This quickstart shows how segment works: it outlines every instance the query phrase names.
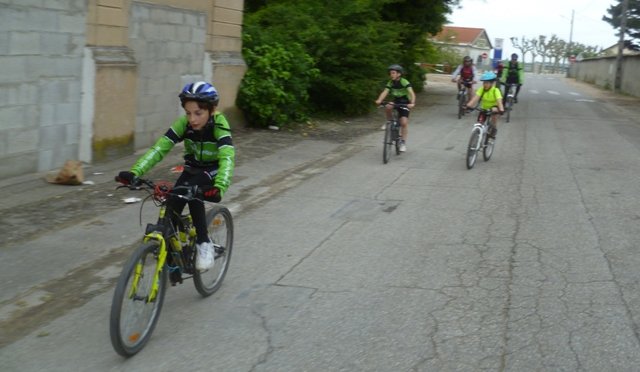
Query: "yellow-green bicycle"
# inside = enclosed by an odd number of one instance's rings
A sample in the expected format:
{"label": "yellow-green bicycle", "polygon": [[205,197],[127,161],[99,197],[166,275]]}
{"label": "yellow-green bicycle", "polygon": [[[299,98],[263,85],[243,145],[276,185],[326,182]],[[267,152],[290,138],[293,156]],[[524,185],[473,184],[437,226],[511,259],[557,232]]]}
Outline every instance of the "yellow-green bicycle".
{"label": "yellow-green bicycle", "polygon": [[159,207],[159,216],[156,224],[148,224],[142,243],[134,252],[125,264],[118,280],[113,297],[110,318],[110,334],[113,347],[118,354],[127,357],[133,356],[143,348],[148,341],[156,325],[163,304],[168,281],[174,286],[185,279],[193,278],[196,290],[204,297],[210,296],[220,288],[228,268],[232,251],[233,237],[233,222],[230,210],[220,205],[215,205],[207,211],[206,218],[209,236],[214,245],[215,254],[214,267],[205,271],[195,270],[196,251],[195,242],[196,233],[189,213],[171,217],[166,204],[169,197],[175,197],[204,202],[200,193],[196,187],[179,186],[174,188],[171,183],[165,182],[154,183],[149,180],[139,179],[135,185],[117,186],[137,190],[145,190],[149,194],[145,200],[150,199]]}

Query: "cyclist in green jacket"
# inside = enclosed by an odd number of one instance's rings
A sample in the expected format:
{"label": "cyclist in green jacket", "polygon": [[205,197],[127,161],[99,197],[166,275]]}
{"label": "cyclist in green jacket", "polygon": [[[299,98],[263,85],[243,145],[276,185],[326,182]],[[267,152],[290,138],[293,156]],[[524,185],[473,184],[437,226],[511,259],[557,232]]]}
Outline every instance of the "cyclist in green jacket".
{"label": "cyclist in green jacket", "polygon": [[[393,99],[393,102],[397,104],[404,104],[409,109],[415,106],[416,96],[410,82],[402,77],[403,69],[400,65],[395,64],[388,67],[390,79],[385,88],[380,94],[376,101],[376,105],[380,105],[389,94]],[[408,136],[409,110],[400,110],[396,109],[398,113],[399,121],[401,126],[400,135],[400,142],[399,151],[403,152],[406,151],[406,141]],[[387,120],[392,120],[392,115],[393,105],[386,105],[386,114]],[[385,125],[380,129],[386,129]]]}
{"label": "cyclist in green jacket", "polygon": [[[162,160],[167,153],[178,143],[184,141],[184,152],[185,166],[175,185],[180,186],[198,185],[206,201],[219,202],[231,183],[235,161],[235,151],[232,140],[229,124],[223,114],[216,111],[219,101],[218,91],[207,82],[198,82],[185,85],[179,96],[185,115],[178,118],[161,138],[127,171],[121,171],[115,180],[124,184],[137,184],[137,179]],[[189,208],[197,234],[196,241],[197,254],[196,269],[205,270],[213,266],[214,256],[213,245],[208,236],[204,203],[195,200],[188,202]],[[170,198],[167,209],[179,216],[187,202],[179,198]]]}
{"label": "cyclist in green jacket", "polygon": [[524,73],[523,66],[520,65],[518,61],[518,56],[515,52],[511,55],[511,59],[503,69],[500,78],[500,82],[505,86],[504,91],[503,97],[506,97],[508,93],[508,84],[516,84],[516,90],[514,96],[514,103],[517,103],[517,97],[522,85],[524,81]]}

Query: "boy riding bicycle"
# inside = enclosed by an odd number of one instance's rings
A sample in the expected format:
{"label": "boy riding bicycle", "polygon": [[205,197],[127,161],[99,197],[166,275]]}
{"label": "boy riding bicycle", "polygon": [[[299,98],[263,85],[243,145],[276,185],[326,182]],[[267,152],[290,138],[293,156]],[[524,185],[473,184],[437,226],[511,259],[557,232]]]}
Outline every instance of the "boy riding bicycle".
{"label": "boy riding bicycle", "polygon": [[[391,95],[394,103],[406,105],[409,108],[414,108],[416,97],[410,82],[402,77],[403,69],[400,65],[395,64],[388,67],[390,79],[385,88],[381,93],[376,101],[376,105],[380,105],[387,96]],[[406,152],[406,141],[408,136],[409,110],[397,110],[400,125],[401,125],[400,136],[400,140],[399,152]],[[386,117],[388,121],[392,120],[392,111],[394,108],[394,104],[386,104],[385,109]],[[386,129],[386,123],[381,129]]]}
{"label": "boy riding bicycle", "polygon": [[[483,84],[483,86],[477,90],[475,96],[468,102],[467,107],[470,108],[474,108],[480,100],[480,105],[483,110],[490,110],[501,114],[504,113],[504,107],[502,101],[502,95],[500,89],[495,86],[495,82],[497,78],[495,73],[487,71],[480,78]],[[497,133],[498,115],[491,115],[491,126],[489,130],[489,136],[495,140]]]}
{"label": "boy riding bicycle", "polygon": [[[122,171],[116,177],[116,181],[126,184],[136,184],[138,178],[155,166],[178,142],[185,141],[184,154],[185,164],[184,169],[174,186],[199,186],[206,201],[219,202],[230,185],[235,162],[235,151],[232,141],[229,125],[224,115],[216,110],[219,100],[219,94],[213,86],[205,82],[196,82],[185,86],[179,95],[180,101],[186,115],[178,118],[161,138],[127,171]],[[214,254],[213,245],[208,236],[204,203],[198,200],[188,201],[189,209],[197,233],[196,242],[197,254],[196,269],[201,271],[211,268],[214,262]],[[177,197],[168,199],[167,210],[174,217],[179,217],[187,202]]]}

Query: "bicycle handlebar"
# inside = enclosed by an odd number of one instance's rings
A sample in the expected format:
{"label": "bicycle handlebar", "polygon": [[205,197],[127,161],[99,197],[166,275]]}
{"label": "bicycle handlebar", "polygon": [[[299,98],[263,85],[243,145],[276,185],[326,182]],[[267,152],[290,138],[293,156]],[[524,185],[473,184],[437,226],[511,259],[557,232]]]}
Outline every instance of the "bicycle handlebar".
{"label": "bicycle handlebar", "polygon": [[410,111],[410,109],[406,106],[409,104],[402,104],[389,101],[384,101],[377,107],[381,108],[385,107],[387,105],[393,105],[395,109],[400,109],[408,111]]}
{"label": "bicycle handlebar", "polygon": [[467,110],[468,112],[477,111],[481,112],[490,116],[491,115],[496,114],[500,114],[500,112],[495,112],[491,109],[483,109],[476,106],[477,107],[469,108],[468,106]]}
{"label": "bicycle handlebar", "polygon": [[116,189],[127,188],[130,190],[143,190],[148,192],[157,200],[165,199],[168,195],[189,201],[195,200],[204,201],[202,190],[198,185],[186,186],[173,186],[171,183],[162,181],[155,183],[150,179],[137,178],[133,184],[125,184],[121,183]]}

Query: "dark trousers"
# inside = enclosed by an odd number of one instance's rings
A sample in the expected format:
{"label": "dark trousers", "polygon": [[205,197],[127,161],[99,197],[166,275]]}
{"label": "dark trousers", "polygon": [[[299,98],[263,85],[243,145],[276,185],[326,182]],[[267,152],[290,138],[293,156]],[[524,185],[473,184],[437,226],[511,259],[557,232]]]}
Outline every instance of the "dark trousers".
{"label": "dark trousers", "polygon": [[[196,240],[198,244],[209,241],[206,220],[206,215],[204,203],[198,200],[193,200],[188,202],[190,212],[197,235]],[[197,172],[185,170],[176,181],[175,186],[194,186],[192,185],[204,186],[211,185],[211,179],[209,175],[203,171]],[[180,216],[187,202],[186,200],[177,197],[173,197],[168,200],[167,207],[167,211],[174,220]]]}

